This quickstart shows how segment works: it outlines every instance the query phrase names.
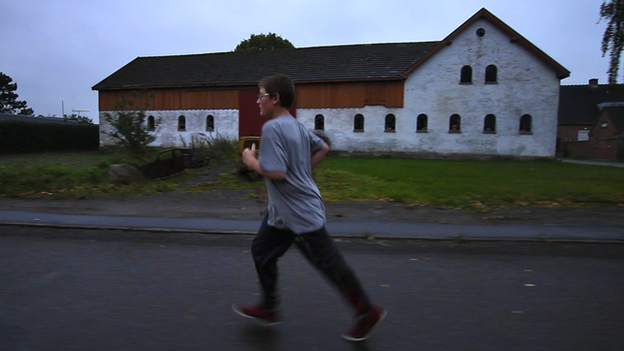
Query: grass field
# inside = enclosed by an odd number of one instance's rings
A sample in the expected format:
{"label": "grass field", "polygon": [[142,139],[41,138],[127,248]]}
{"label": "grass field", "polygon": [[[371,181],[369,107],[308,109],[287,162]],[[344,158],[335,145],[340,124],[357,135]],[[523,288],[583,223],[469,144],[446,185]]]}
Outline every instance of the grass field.
{"label": "grass field", "polygon": [[[624,206],[624,168],[585,165],[550,161],[475,161],[349,158],[327,157],[315,171],[314,176],[326,201],[389,200],[417,204],[434,204],[440,206],[473,210],[488,210],[505,207],[532,205],[545,206],[575,206],[599,203]],[[83,197],[116,194],[148,194],[165,191],[175,191],[179,182],[195,175],[203,169],[191,170],[187,175],[164,181],[147,181],[141,184],[126,186],[111,184],[106,175],[110,164],[128,161],[120,154],[95,153],[82,153],[6,156],[0,156],[0,196],[20,197],[63,196]],[[210,191],[217,188],[265,188],[262,181],[250,182],[227,171],[217,181],[196,186],[189,191]]]}
{"label": "grass field", "polygon": [[560,206],[593,203],[624,203],[624,168],[575,164],[552,161],[474,161],[342,158],[329,157],[321,165],[317,173],[317,180],[326,199],[339,199],[352,198],[370,199],[375,198],[422,204],[435,204],[444,206],[474,210],[526,205]]}

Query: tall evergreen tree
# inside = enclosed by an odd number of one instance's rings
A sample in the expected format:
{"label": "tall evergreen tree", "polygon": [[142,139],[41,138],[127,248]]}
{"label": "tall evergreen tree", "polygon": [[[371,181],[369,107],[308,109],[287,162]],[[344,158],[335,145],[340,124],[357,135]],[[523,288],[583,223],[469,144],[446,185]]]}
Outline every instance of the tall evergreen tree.
{"label": "tall evergreen tree", "polygon": [[603,58],[607,52],[610,52],[610,64],[608,72],[610,84],[616,84],[619,68],[621,54],[624,48],[624,0],[611,0],[602,4],[600,10],[600,17],[606,19],[608,22],[607,27],[603,35],[602,46],[602,54]]}
{"label": "tall evergreen tree", "polygon": [[25,115],[33,115],[34,113],[33,109],[27,107],[27,101],[17,101],[18,96],[15,92],[17,89],[17,83],[13,83],[13,81],[11,77],[1,72],[0,73],[0,113],[7,113]]}

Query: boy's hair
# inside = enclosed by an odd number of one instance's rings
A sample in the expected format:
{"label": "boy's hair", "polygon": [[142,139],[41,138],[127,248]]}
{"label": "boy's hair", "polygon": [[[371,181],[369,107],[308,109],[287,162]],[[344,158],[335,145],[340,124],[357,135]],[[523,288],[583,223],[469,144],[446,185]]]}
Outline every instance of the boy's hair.
{"label": "boy's hair", "polygon": [[295,88],[294,83],[291,78],[283,74],[279,74],[274,76],[268,77],[259,82],[259,87],[265,89],[267,93],[272,95],[277,93],[280,97],[280,106],[287,108],[292,107],[295,97]]}

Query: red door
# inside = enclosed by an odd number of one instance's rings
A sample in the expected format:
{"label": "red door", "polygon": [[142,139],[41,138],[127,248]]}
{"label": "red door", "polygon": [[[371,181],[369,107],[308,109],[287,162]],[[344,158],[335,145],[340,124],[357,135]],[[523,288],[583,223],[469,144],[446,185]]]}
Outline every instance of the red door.
{"label": "red door", "polygon": [[[266,119],[260,116],[260,110],[257,103],[258,95],[258,88],[253,88],[251,89],[243,89],[239,90],[239,137],[250,136],[261,136],[261,129]],[[289,110],[292,116],[296,117],[296,107],[294,103],[290,110]]]}

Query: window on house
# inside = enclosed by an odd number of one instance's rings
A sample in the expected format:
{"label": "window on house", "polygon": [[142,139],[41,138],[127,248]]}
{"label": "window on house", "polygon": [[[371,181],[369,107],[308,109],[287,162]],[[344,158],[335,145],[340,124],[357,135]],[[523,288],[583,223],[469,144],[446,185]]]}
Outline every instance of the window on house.
{"label": "window on house", "polygon": [[178,131],[186,131],[186,124],[185,117],[183,116],[179,116],[178,119]]}
{"label": "window on house", "polygon": [[460,133],[461,131],[461,118],[458,114],[454,114],[450,117],[449,122],[449,132],[454,133]]}
{"label": "window on house", "polygon": [[485,82],[488,83],[497,83],[497,67],[494,65],[490,65],[486,67],[485,76]]}
{"label": "window on house", "polygon": [[461,72],[460,83],[472,83],[472,67],[468,65],[462,67]]}
{"label": "window on house", "polygon": [[485,117],[484,122],[484,133],[495,133],[496,131],[496,119],[495,115],[491,114],[489,114]]}
{"label": "window on house", "polygon": [[426,114],[420,114],[417,118],[416,132],[427,132],[428,128],[428,118]]}
{"label": "window on house", "polygon": [[396,130],[396,119],[395,115],[391,114],[388,114],[385,118],[385,125],[384,130],[387,132],[395,132]]}
{"label": "window on house", "polygon": [[602,130],[603,129],[606,129],[608,127],[608,123],[607,122],[603,122],[601,125]]}
{"label": "window on house", "polygon": [[521,115],[520,124],[520,133],[525,133],[527,134],[532,133],[532,118],[530,115],[526,114],[522,116]]}
{"label": "window on house", "polygon": [[155,129],[155,121],[154,117],[150,115],[147,120],[147,130],[150,131],[154,131]]}
{"label": "window on house", "polygon": [[354,118],[354,132],[364,132],[364,116],[360,114],[357,114]]}
{"label": "window on house", "polygon": [[314,122],[314,129],[317,130],[324,130],[324,116],[320,114],[318,115],[316,115]]}
{"label": "window on house", "polygon": [[206,131],[214,131],[214,116],[210,115],[209,114],[206,118]]}

